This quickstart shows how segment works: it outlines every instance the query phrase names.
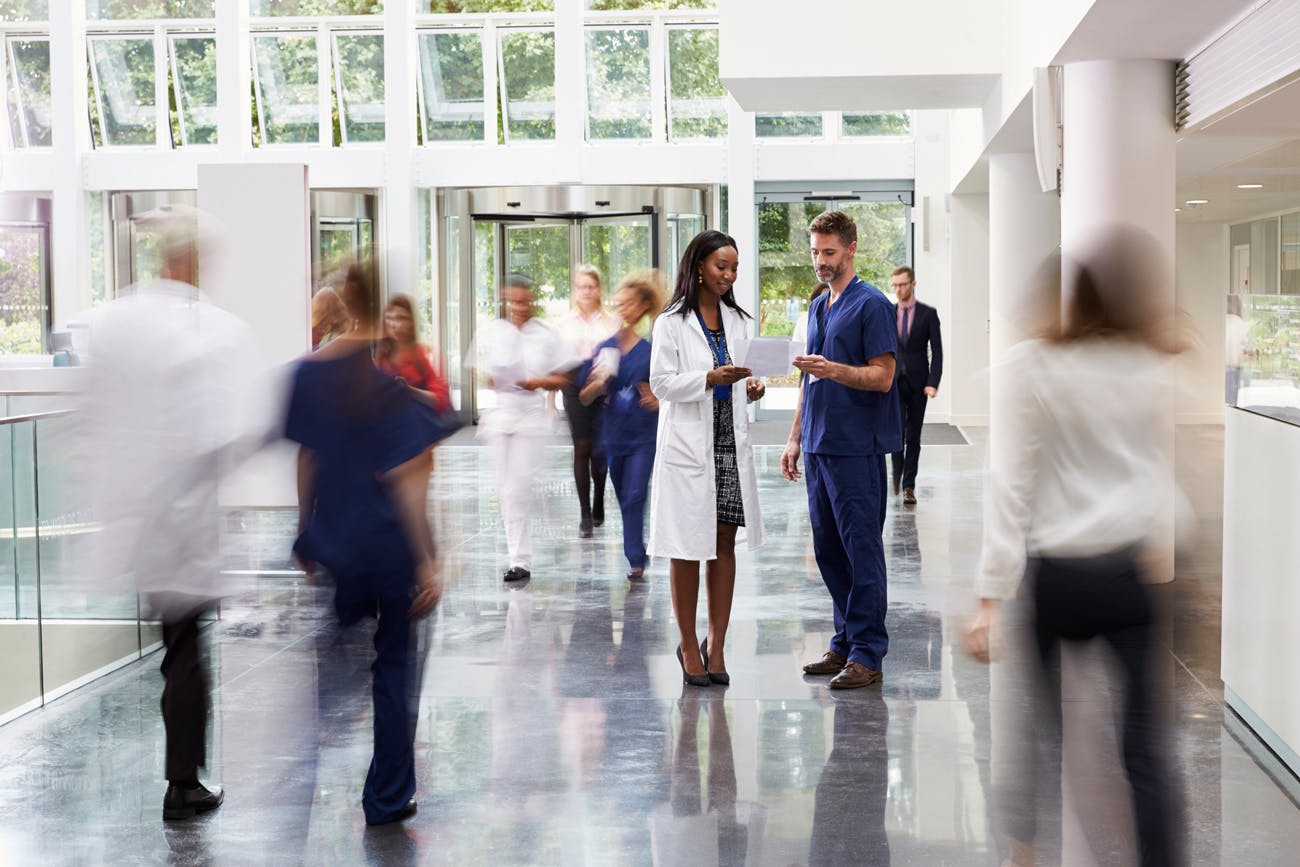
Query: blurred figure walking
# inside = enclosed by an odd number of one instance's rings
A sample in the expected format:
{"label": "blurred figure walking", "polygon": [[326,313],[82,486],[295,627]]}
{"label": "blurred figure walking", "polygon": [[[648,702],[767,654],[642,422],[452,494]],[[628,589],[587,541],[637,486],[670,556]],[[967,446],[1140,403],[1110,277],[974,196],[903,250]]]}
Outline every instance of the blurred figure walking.
{"label": "blurred figure walking", "polygon": [[390,296],[383,315],[383,336],[376,358],[376,364],[384,372],[401,379],[412,387],[430,394],[440,412],[450,408],[449,386],[443,374],[444,365],[439,362],[429,346],[419,342],[414,304],[410,296],[400,293]]}
{"label": "blurred figure walking", "polygon": [[257,367],[251,331],[241,320],[209,303],[195,286],[200,236],[199,212],[179,206],[168,206],[140,217],[163,238],[161,279],[131,286],[97,312],[91,324],[90,380],[83,415],[90,467],[93,506],[103,530],[93,537],[86,567],[112,591],[137,590],[163,626],[163,688],[161,707],[166,735],[164,820],[186,819],[221,806],[225,793],[199,783],[199,770],[205,765],[209,685],[201,645],[200,619],[221,597],[218,490],[221,478],[255,447],[257,430],[248,411]]}
{"label": "blurred figure walking", "polygon": [[[564,408],[574,446],[573,472],[580,505],[579,535],[584,538],[591,537],[593,528],[604,523],[604,499],[607,471],[606,455],[601,450],[604,440],[601,434],[604,406],[601,402],[583,403],[580,398],[581,383],[571,382],[563,388]],[[619,319],[604,309],[602,296],[603,288],[601,273],[594,265],[584,264],[576,267],[572,288],[573,309],[559,323],[559,331],[570,354],[580,363],[590,361],[597,347],[613,335],[620,327]]]}
{"label": "blurred figure walking", "polygon": [[372,353],[379,336],[377,297],[360,268],[350,268],[339,292],[353,326],[347,333],[297,364],[283,432],[298,444],[299,533],[293,554],[310,575],[320,565],[335,582],[335,607],[340,626],[347,628],[370,616],[377,619],[373,672],[374,748],[361,802],[368,825],[400,821],[415,813],[414,739],[424,652],[412,623],[433,611],[442,591],[433,539],[427,516],[428,450],[449,432],[440,422],[431,398],[374,368]]}
{"label": "blurred figure walking", "polygon": [[532,525],[536,509],[535,485],[541,471],[544,439],[551,429],[545,394],[563,388],[571,382],[570,372],[579,366],[553,328],[535,317],[533,283],[526,276],[512,275],[502,290],[502,317],[487,324],[476,338],[475,363],[480,374],[496,392],[497,405],[483,414],[478,433],[492,445],[496,471],[496,490],[500,503],[508,547],[509,567],[503,577],[506,582],[523,581],[531,577],[532,555]]}
{"label": "blurred figure walking", "polygon": [[626,277],[615,294],[615,304],[624,326],[613,336],[599,345],[576,379],[584,384],[578,398],[585,404],[605,404],[601,436],[602,451],[608,458],[610,472],[622,514],[624,550],[630,568],[628,580],[641,580],[647,563],[644,535],[644,515],[654,458],[659,403],[649,385],[651,348],[647,336],[662,306],[662,277],[654,270]]}
{"label": "blurred figure walking", "polygon": [[[1002,601],[1015,596],[1023,576],[1036,652],[1033,662],[1049,716],[1032,727],[1058,736],[1061,684],[1055,667],[1062,643],[1102,638],[1117,659],[1123,687],[1122,754],[1131,792],[1141,865],[1183,864],[1176,818],[1175,774],[1163,748],[1151,674],[1156,613],[1143,578],[1151,576],[1149,566],[1167,556],[1174,491],[1172,451],[1173,411],[1167,360],[1177,348],[1170,332],[1171,311],[1161,293],[1171,277],[1161,272],[1156,241],[1135,229],[1114,229],[1098,240],[1095,256],[1067,270],[1067,293],[1062,305],[1058,285],[1043,300],[1056,317],[1040,336],[1011,348],[1001,371],[1005,398],[995,403],[982,561],[977,577],[978,613],[966,637],[967,649],[981,661],[992,657]],[[1006,804],[1014,847],[1011,864],[1033,864],[1040,750],[1031,743],[1022,764],[1027,777],[1014,787]]]}

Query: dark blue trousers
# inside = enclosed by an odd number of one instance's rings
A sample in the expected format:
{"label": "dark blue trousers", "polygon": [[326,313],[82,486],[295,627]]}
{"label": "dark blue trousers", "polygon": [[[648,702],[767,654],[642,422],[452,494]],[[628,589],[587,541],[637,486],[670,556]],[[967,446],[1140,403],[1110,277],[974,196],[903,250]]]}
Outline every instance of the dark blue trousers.
{"label": "dark blue trousers", "polygon": [[409,616],[413,575],[397,577],[361,576],[337,579],[336,605],[341,625],[345,628],[366,617],[376,617],[377,623],[373,640],[376,657],[371,665],[374,714],[374,741],[373,754],[363,791],[362,805],[368,823],[382,823],[395,818],[415,793],[414,739],[427,643],[423,638],[426,622],[413,622]]}
{"label": "dark blue trousers", "polygon": [[886,508],[886,464],[884,455],[848,456],[806,454],[806,480],[815,557],[833,603],[835,634],[828,649],[877,671],[889,647],[885,621],[887,606],[887,578],[882,535]]}
{"label": "dark blue trousers", "polygon": [[621,510],[623,529],[624,553],[632,569],[644,569],[647,562],[644,534],[644,519],[648,490],[656,448],[652,444],[629,454],[609,456],[610,473]]}

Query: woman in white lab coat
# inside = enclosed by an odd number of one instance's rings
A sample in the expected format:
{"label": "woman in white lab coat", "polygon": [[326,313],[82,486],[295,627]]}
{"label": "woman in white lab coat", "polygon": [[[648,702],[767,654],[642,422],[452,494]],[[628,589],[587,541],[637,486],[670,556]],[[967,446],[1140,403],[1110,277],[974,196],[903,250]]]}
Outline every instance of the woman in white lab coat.
{"label": "woman in white lab coat", "polygon": [[[731,288],[737,278],[738,254],[734,238],[710,229],[694,238],[682,256],[673,297],[653,330],[650,386],[661,403],[651,502],[649,554],[671,558],[670,581],[674,611],[681,636],[678,654],[686,684],[702,686],[730,683],[723,654],[735,583],[735,542],[743,537],[753,549],[764,540],[746,404],[763,396],[765,386],[731,361],[739,343],[745,338],[747,314],[736,302]],[[703,651],[695,631],[700,561],[707,561],[708,625]]]}

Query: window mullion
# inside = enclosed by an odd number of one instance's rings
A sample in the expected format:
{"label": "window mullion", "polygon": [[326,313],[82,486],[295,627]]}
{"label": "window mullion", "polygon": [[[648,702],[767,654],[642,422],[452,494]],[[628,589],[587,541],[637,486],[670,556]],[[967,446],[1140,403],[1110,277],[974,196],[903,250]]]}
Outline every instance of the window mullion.
{"label": "window mullion", "polygon": [[160,25],[156,25],[153,32],[155,120],[156,127],[155,141],[157,148],[170,149],[176,145],[172,140],[169,106],[169,94],[167,77],[168,59],[165,29]]}
{"label": "window mullion", "polygon": [[664,18],[657,15],[651,22],[649,35],[650,61],[651,139],[655,142],[665,142],[669,139],[668,128],[667,97],[668,93],[666,69],[668,65],[667,36]]}
{"label": "window mullion", "polygon": [[331,59],[333,55],[330,30],[327,24],[321,23],[317,27],[316,37],[318,88],[318,143],[324,147],[332,147],[333,141],[331,80],[332,72]]}
{"label": "window mullion", "polygon": [[484,80],[483,85],[483,97],[484,125],[483,140],[486,145],[498,145],[498,104],[500,104],[501,115],[504,119],[505,103],[499,84],[499,57],[500,53],[496,23],[491,19],[484,21],[480,36]]}

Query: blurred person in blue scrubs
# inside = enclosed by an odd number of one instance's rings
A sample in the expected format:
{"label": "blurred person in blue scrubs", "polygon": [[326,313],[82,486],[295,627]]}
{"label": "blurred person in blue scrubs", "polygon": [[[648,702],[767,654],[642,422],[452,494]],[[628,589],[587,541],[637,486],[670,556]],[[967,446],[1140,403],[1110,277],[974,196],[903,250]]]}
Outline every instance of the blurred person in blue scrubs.
{"label": "blurred person in blue scrubs", "polygon": [[165,650],[161,666],[164,681],[161,708],[166,736],[164,820],[183,820],[219,807],[225,795],[220,787],[206,788],[198,779],[206,758],[209,685],[201,645],[200,620],[228,590],[221,576],[219,483],[265,436],[251,409],[257,366],[252,332],[240,319],[212,304],[196,286],[199,247],[216,241],[211,223],[193,208],[170,204],[138,218],[161,238],[161,278],[128,286],[92,316],[89,382],[82,406],[92,506],[103,528],[90,538],[83,567],[106,591],[139,591],[149,612],[162,621]]}
{"label": "blurred person in blue scrubs", "polygon": [[373,755],[363,791],[362,804],[367,825],[382,825],[403,820],[416,813],[414,741],[426,644],[416,623],[435,609],[443,589],[427,510],[429,448],[451,432],[438,415],[434,398],[375,368],[374,350],[381,337],[377,295],[361,268],[350,267],[338,292],[351,320],[351,329],[295,366],[283,435],[300,446],[298,466],[299,526],[293,554],[310,575],[322,569],[334,583],[337,624],[344,630],[368,618],[375,618],[373,680],[374,730]]}
{"label": "blurred person in blue scrubs", "polygon": [[578,397],[585,404],[604,403],[601,450],[608,456],[609,468],[622,515],[624,550],[629,566],[628,580],[641,580],[647,564],[644,531],[645,508],[654,460],[659,401],[649,389],[651,346],[647,338],[654,319],[662,308],[662,277],[650,270],[624,279],[613,297],[623,325],[615,335],[597,345],[591,358],[577,376],[578,383],[584,383]]}
{"label": "blurred person in blue scrubs", "polygon": [[796,357],[794,364],[803,373],[797,409],[780,467],[786,480],[800,479],[798,460],[806,455],[807,486],[814,552],[823,579],[832,598],[835,632],[822,659],[803,666],[805,675],[832,676],[831,689],[859,688],[880,682],[889,639],[884,622],[887,608],[887,579],[883,540],[887,482],[885,456],[903,448],[895,375],[897,340],[893,306],[881,291],[854,274],[853,258],[857,248],[857,228],[851,217],[840,211],[827,211],[815,218],[809,226],[812,262],[818,279],[831,287],[815,299],[810,310],[806,354]]}
{"label": "blurred person in blue scrubs", "polygon": [[1100,639],[1110,648],[1122,685],[1121,747],[1138,837],[1138,864],[1159,865],[1183,864],[1175,770],[1164,746],[1152,672],[1157,609],[1146,583],[1167,578],[1174,512],[1172,355],[1180,349],[1173,328],[1171,278],[1159,265],[1161,252],[1152,236],[1126,226],[1099,233],[1092,256],[1065,267],[1066,293],[1061,302],[1061,268],[1049,266],[1040,303],[1048,324],[1008,352],[997,374],[1003,387],[993,405],[982,558],[975,583],[980,606],[965,639],[968,651],[984,663],[998,656],[1003,603],[1019,595],[1029,609],[1028,661],[1042,699],[1030,727],[1046,744],[1030,741],[1016,763],[1021,774],[1003,795],[1014,865],[1034,864],[1041,748],[1054,755],[1060,738],[1060,654],[1062,643]]}

